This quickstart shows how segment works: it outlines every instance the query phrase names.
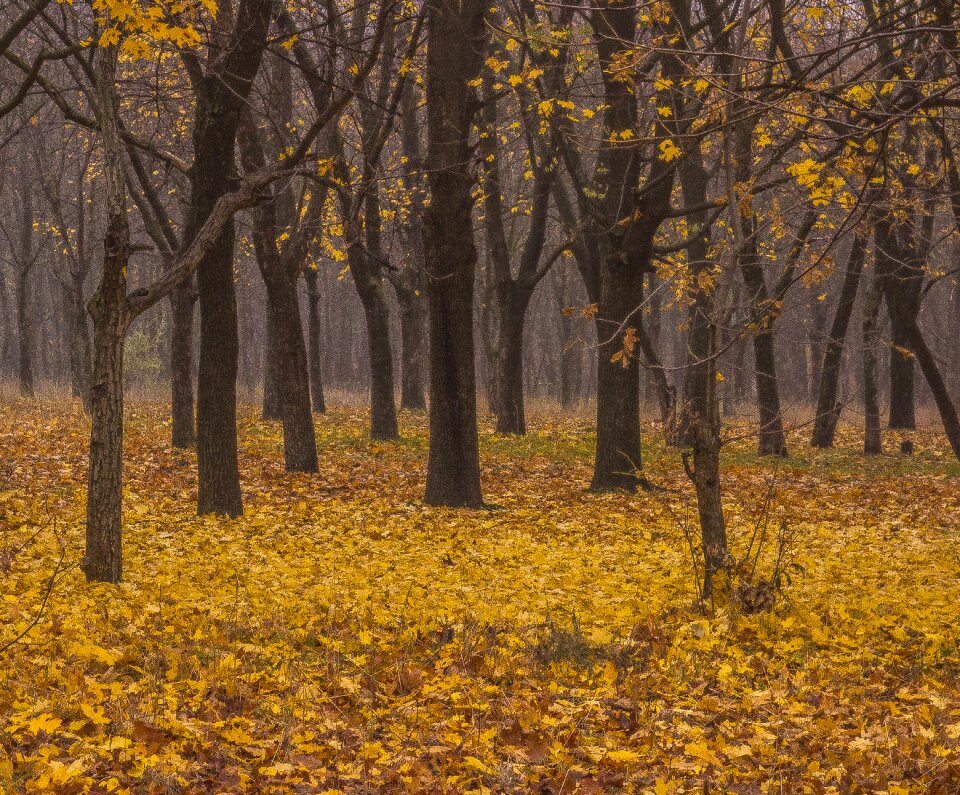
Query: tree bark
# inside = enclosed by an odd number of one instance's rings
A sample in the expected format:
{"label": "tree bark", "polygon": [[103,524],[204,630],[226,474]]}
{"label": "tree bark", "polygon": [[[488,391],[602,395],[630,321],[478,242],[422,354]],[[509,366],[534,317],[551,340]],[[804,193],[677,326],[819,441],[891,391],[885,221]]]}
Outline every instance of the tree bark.
{"label": "tree bark", "polygon": [[604,262],[597,322],[600,339],[598,358],[597,435],[594,471],[590,489],[599,491],[617,489],[632,490],[646,483],[641,473],[639,356],[629,339],[636,340],[635,324],[640,322],[638,307],[642,306],[644,272],[616,259]]}
{"label": "tree bark", "polygon": [[281,334],[279,327],[281,322],[277,317],[277,311],[272,301],[268,300],[265,315],[263,362],[262,420],[283,420],[283,402],[281,382],[282,377],[281,348],[280,342]]}
{"label": "tree bark", "polygon": [[[914,359],[910,349],[910,326],[916,324],[920,304],[914,304],[907,296],[885,291],[890,321],[891,342],[889,372],[889,417],[888,426],[892,429],[912,429],[916,428]],[[891,306],[891,300],[894,304],[901,303],[903,306]]]}
{"label": "tree bark", "polygon": [[423,379],[427,347],[425,336],[427,313],[424,297],[412,291],[408,294],[397,289],[397,296],[400,307],[401,342],[401,408],[419,411],[426,408]]}
{"label": "tree bark", "polygon": [[873,277],[866,295],[863,307],[863,393],[865,426],[864,445],[864,455],[877,455],[882,453],[882,445],[880,421],[880,412],[876,372],[879,343],[879,313],[882,297],[877,278]]}
{"label": "tree bark", "polygon": [[[90,312],[94,322],[93,381],[90,394],[91,427],[87,505],[86,546],[81,568],[89,581],[119,583],[122,573],[122,500],[123,378],[123,354],[126,331],[129,320],[123,307],[125,296],[122,279],[113,288],[108,279],[91,301]],[[125,266],[127,255],[126,218],[121,223],[116,218],[111,222],[106,241],[105,270]]]}
{"label": "tree bark", "polygon": [[313,411],[317,413],[324,413],[326,409],[322,372],[320,306],[320,295],[318,291],[318,276],[316,268],[308,266],[304,272],[304,279],[306,288],[308,311],[308,324],[307,329],[310,390]]}
{"label": "tree bark", "polygon": [[101,112],[107,216],[103,265],[99,286],[88,306],[94,325],[93,380],[91,391],[91,428],[89,457],[85,554],[80,566],[89,581],[119,582],[122,574],[122,506],[123,358],[124,340],[132,315],[129,310],[126,292],[127,269],[129,257],[129,231],[123,170],[123,155],[117,116],[118,102],[115,89],[118,49],[115,45],[97,51],[96,86]]}
{"label": "tree bark", "polygon": [[[355,274],[355,279],[359,279],[357,286],[364,312],[367,334],[370,374],[371,438],[375,440],[395,439],[399,436],[394,391],[393,362],[390,338],[389,315],[381,277],[363,283],[363,275]],[[358,252],[359,257],[365,255]]]}
{"label": "tree bark", "polygon": [[497,339],[494,347],[492,387],[492,405],[496,419],[496,432],[504,434],[525,434],[523,336],[526,313],[531,294],[518,286],[513,280],[497,284],[496,291],[500,293],[492,308],[496,316],[495,326]]}
{"label": "tree bark", "polygon": [[424,213],[424,247],[429,303],[430,361],[430,433],[425,500],[430,505],[481,507],[482,501],[479,464],[473,329],[473,294],[477,256],[472,227],[473,185],[469,139],[471,122],[478,108],[477,98],[468,84],[478,76],[484,55],[486,3],[481,0],[429,0],[427,31],[426,93],[428,106],[428,177],[431,200]]}
{"label": "tree bark", "polygon": [[[201,334],[197,401],[198,512],[238,516],[243,510],[237,457],[236,388],[239,349],[235,287],[233,278],[234,222],[231,216],[198,271]],[[263,56],[273,5],[272,0],[243,0],[238,8],[234,30],[223,57],[214,63],[197,87],[194,132],[194,164],[191,176],[191,207],[184,240],[189,245],[219,199],[230,190],[236,179],[235,142],[242,109]]]}
{"label": "tree bark", "polygon": [[16,293],[18,345],[18,378],[20,395],[27,398],[35,398],[35,389],[33,363],[32,319],[29,305],[30,301],[29,278],[31,267],[20,267],[17,274]]}
{"label": "tree bark", "polygon": [[853,242],[828,339],[821,368],[815,419],[811,442],[811,446],[821,448],[833,447],[836,428],[842,411],[842,406],[837,399],[842,358],[849,322],[852,315],[865,260],[866,242],[862,235],[857,235]]}

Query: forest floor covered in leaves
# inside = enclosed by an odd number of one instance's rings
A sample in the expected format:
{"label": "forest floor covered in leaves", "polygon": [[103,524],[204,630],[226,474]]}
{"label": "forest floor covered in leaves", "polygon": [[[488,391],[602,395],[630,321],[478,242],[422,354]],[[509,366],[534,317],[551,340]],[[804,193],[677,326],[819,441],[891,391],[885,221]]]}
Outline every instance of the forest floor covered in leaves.
{"label": "forest floor covered in leaves", "polygon": [[722,607],[709,616],[694,610],[695,586],[684,528],[696,510],[677,452],[645,438],[646,474],[663,490],[633,495],[588,493],[593,435],[588,419],[538,417],[524,439],[481,435],[486,511],[440,510],[421,504],[427,443],[424,417],[403,414],[401,442],[370,444],[362,411],[337,407],[317,420],[322,472],[314,476],[284,474],[279,425],[259,421],[252,406],[242,411],[241,458],[246,515],[233,521],[195,516],[195,456],[170,450],[165,407],[141,402],[127,407],[124,581],[120,586],[87,585],[81,573],[86,422],[76,406],[51,401],[0,406],[0,648],[40,618],[23,639],[0,653],[0,792],[583,792],[692,793],[715,792],[956,792],[960,786],[960,492],[948,449],[934,432],[913,433],[917,455],[861,459],[859,431],[844,428],[837,451],[812,451],[797,431],[788,461],[757,460],[748,436],[726,448],[723,486],[731,541],[743,553],[775,480],[767,521],[796,529],[795,575],[774,610],[750,615]]}

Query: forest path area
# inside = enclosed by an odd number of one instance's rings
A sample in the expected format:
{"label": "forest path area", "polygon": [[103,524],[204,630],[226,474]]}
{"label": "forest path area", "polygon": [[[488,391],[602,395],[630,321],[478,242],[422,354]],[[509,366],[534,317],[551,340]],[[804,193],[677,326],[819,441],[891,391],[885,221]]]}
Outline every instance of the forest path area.
{"label": "forest path area", "polygon": [[236,521],[195,516],[196,458],[170,448],[165,405],[128,404],[125,449],[124,573],[121,585],[87,584],[81,572],[87,423],[76,405],[45,401],[0,406],[0,646],[0,671],[0,791],[73,792],[655,792],[954,792],[960,780],[960,493],[949,449],[934,433],[917,432],[915,457],[861,458],[859,431],[841,427],[837,451],[813,451],[796,433],[788,460],[757,459],[750,437],[725,449],[723,488],[733,556],[743,556],[758,523],[769,535],[756,575],[768,571],[780,527],[791,531],[791,579],[772,610],[747,615],[718,606],[710,617],[694,610],[695,583],[687,536],[695,525],[696,505],[677,452],[645,437],[645,474],[661,488],[651,493],[588,493],[594,435],[587,424],[571,418],[538,419],[527,437],[505,437],[480,429],[486,510],[433,509],[422,504],[426,451],[426,418],[402,413],[399,442],[369,443],[364,412],[339,406],[316,419],[321,473],[297,476],[283,472],[281,429],[245,407],[239,430],[245,514]]}

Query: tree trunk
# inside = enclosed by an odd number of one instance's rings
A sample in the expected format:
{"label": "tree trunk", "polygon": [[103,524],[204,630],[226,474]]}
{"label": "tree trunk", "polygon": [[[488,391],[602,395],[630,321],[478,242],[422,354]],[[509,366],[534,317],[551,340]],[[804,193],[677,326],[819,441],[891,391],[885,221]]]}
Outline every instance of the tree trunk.
{"label": "tree trunk", "polygon": [[425,331],[427,310],[423,297],[412,292],[407,293],[397,290],[397,296],[400,307],[401,345],[401,409],[422,410],[426,407],[423,380],[426,348]]}
{"label": "tree trunk", "polygon": [[89,581],[119,582],[122,574],[122,448],[123,426],[123,353],[127,322],[122,309],[98,294],[91,303],[91,312],[94,322],[93,383],[90,392],[91,429],[87,505],[86,548],[81,567]]}
{"label": "tree trunk", "polygon": [[[234,226],[232,218],[198,270],[201,332],[197,402],[198,514],[216,513],[234,517],[243,513],[237,455],[236,400],[236,382],[239,348],[236,303],[233,275]],[[198,164],[196,169],[200,198],[197,207],[206,206],[206,212],[198,213],[200,224],[206,218],[213,204],[227,189],[223,160],[232,160],[233,142],[222,144],[229,149],[230,155],[219,154],[220,166],[213,174]]]}
{"label": "tree trunk", "polygon": [[115,90],[118,47],[108,46],[97,51],[96,83],[103,143],[107,225],[104,241],[103,265],[99,286],[88,307],[94,323],[93,383],[91,389],[91,427],[87,500],[86,549],[80,566],[89,581],[119,582],[122,574],[122,447],[123,425],[123,352],[125,335],[132,317],[128,307],[126,284],[129,255],[129,230],[123,169],[123,153],[117,116],[118,101]]}
{"label": "tree trunk", "polygon": [[890,322],[891,340],[889,375],[889,397],[890,401],[888,426],[892,429],[912,429],[916,428],[915,405],[915,383],[914,360],[910,350],[910,325],[915,323],[920,305],[912,306],[908,300],[903,307],[891,307],[889,303],[901,300],[898,295],[891,296],[891,291],[886,291]]}
{"label": "tree trunk", "polygon": [[29,304],[29,287],[28,283],[30,268],[21,268],[17,275],[16,292],[17,312],[18,350],[18,375],[20,395],[27,398],[35,398],[35,390],[33,364],[33,348],[31,318]]}
{"label": "tree trunk", "polygon": [[195,440],[193,378],[193,326],[194,304],[194,280],[191,278],[173,290],[170,296],[172,325],[170,338],[171,350],[170,359],[172,414],[172,435],[171,442],[173,447],[184,449],[193,447]]}
{"label": "tree trunk", "polygon": [[865,259],[865,240],[859,234],[854,240],[850,254],[821,368],[815,419],[811,447],[828,448],[833,447],[836,428],[843,408],[837,397],[844,345],[858,290]]}
{"label": "tree trunk", "polygon": [[263,356],[263,375],[262,420],[282,420],[284,410],[283,406],[284,400],[281,383],[283,365],[281,359],[281,332],[279,327],[281,323],[277,316],[277,311],[271,299],[267,301],[265,316],[264,345]]}
{"label": "tree trunk", "polygon": [[[712,356],[714,327],[709,323],[710,335],[705,353],[695,361],[695,375],[704,387],[691,391],[691,401],[687,408],[688,418],[688,441],[692,449],[690,453],[684,452],[684,465],[688,476],[695,486],[704,565],[704,576],[700,596],[705,600],[713,597],[716,575],[729,567],[729,554],[721,496],[720,475],[720,429],[715,362]],[[702,306],[700,314],[709,317],[709,306]]]}
{"label": "tree trunk", "polygon": [[767,455],[788,456],[780,408],[779,393],[776,370],[776,356],[774,346],[774,337],[772,327],[757,332],[753,338],[757,396],[760,424],[759,455]]}
{"label": "tree trunk", "polygon": [[315,268],[307,267],[304,272],[308,305],[308,354],[310,389],[313,412],[324,413],[326,409],[323,385],[320,335],[320,295],[317,288],[318,274]]}
{"label": "tree trunk", "polygon": [[639,353],[635,349],[636,331],[633,325],[641,321],[636,311],[642,305],[644,271],[618,259],[610,259],[604,263],[597,317],[598,336],[600,340],[598,356],[597,434],[594,473],[590,489],[599,491],[617,489],[632,490],[647,483],[641,475]]}
{"label": "tree trunk", "polygon": [[480,0],[429,0],[427,31],[426,91],[428,111],[428,146],[427,169],[431,201],[425,211],[423,230],[429,305],[430,374],[430,435],[425,500],[430,505],[481,507],[482,503],[478,445],[473,326],[473,295],[477,255],[473,235],[472,158],[469,138],[472,119],[477,109],[477,98],[468,84],[478,76],[484,56],[487,31],[484,17],[487,4]]}
{"label": "tree trunk", "polygon": [[876,372],[879,343],[879,312],[882,296],[876,276],[871,281],[865,297],[863,309],[863,393],[865,426],[864,455],[876,455],[882,452],[880,413]]}
{"label": "tree trunk", "polygon": [[[395,439],[399,437],[393,382],[393,364],[389,328],[389,316],[382,280],[378,278],[362,285],[358,281],[358,288],[365,316],[370,367],[371,438],[375,440],[386,440]],[[358,280],[364,281],[361,275]]]}
{"label": "tree trunk", "polygon": [[492,360],[491,385],[491,407],[496,418],[496,433],[525,435],[523,340],[525,317],[531,293],[520,288],[513,280],[498,283],[495,288],[495,298],[492,308],[495,318],[495,341]]}
{"label": "tree trunk", "polygon": [[770,299],[761,265],[757,262],[755,233],[751,232],[745,245],[748,250],[742,253],[741,274],[751,299],[751,306],[756,316],[752,340],[754,357],[756,393],[760,427],[758,455],[770,455],[787,456],[787,450],[781,414],[779,392],[777,377],[774,332],[775,317],[768,306]]}
{"label": "tree trunk", "polygon": [[274,319],[275,349],[278,360],[278,389],[280,400],[280,412],[283,425],[285,471],[317,472],[318,468],[317,449],[311,408],[308,363],[294,277],[283,271],[282,264],[278,263],[275,273],[263,273],[268,292],[268,299]]}

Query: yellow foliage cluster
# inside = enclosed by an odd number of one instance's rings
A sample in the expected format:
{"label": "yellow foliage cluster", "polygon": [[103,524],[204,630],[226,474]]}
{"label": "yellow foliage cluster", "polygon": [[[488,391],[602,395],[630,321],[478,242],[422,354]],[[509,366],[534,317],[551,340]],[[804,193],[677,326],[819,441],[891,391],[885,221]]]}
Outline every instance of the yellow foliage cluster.
{"label": "yellow foliage cluster", "polygon": [[[720,610],[708,618],[692,609],[692,580],[682,527],[696,511],[676,454],[648,439],[647,474],[665,490],[634,495],[586,493],[592,442],[589,422],[541,417],[528,437],[511,440],[483,432],[481,452],[491,510],[463,511],[423,507],[424,419],[404,416],[407,435],[400,443],[370,444],[361,413],[339,408],[317,421],[323,472],[315,477],[283,474],[279,427],[242,414],[241,460],[248,513],[238,520],[199,519],[193,514],[194,457],[169,450],[164,407],[138,404],[128,410],[125,581],[119,586],[87,585],[80,572],[86,424],[81,414],[61,403],[0,408],[0,647],[31,627],[61,556],[63,560],[40,619],[25,637],[0,654],[0,792],[638,792],[946,792],[960,780],[960,563],[955,552],[960,523],[957,483],[932,435],[917,437],[919,457],[865,462],[854,451],[856,436],[844,429],[839,451],[814,453],[792,438],[796,457],[781,465],[772,519],[801,530],[795,560],[803,569],[774,611],[751,616]],[[726,451],[724,488],[734,549],[742,551],[765,492],[770,465],[755,460],[745,442]]]}

